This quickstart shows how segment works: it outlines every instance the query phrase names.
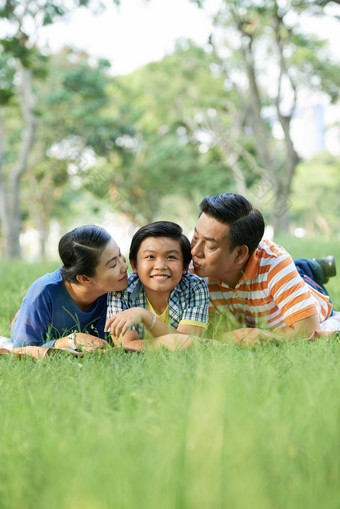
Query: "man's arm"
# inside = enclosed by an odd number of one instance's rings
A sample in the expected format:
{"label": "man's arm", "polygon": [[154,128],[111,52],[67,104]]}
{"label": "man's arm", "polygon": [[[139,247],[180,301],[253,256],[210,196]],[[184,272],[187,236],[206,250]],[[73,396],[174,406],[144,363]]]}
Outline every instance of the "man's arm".
{"label": "man's arm", "polygon": [[279,263],[273,264],[268,274],[268,288],[274,302],[279,309],[283,317],[286,327],[275,329],[275,335],[289,339],[296,339],[300,337],[310,337],[320,326],[318,308],[310,287],[300,276],[290,255],[286,252],[284,257],[280,257]]}
{"label": "man's arm", "polygon": [[318,313],[316,313],[306,318],[296,322],[289,327],[283,328],[281,333],[281,329],[276,330],[274,334],[282,335],[284,337],[291,339],[296,339],[299,337],[310,337],[316,330],[320,330],[320,325]]}
{"label": "man's arm", "polygon": [[316,330],[320,330],[320,325],[317,313],[307,318],[296,322],[292,326],[274,330],[275,331],[264,330],[257,328],[245,328],[237,329],[225,335],[224,338],[227,342],[231,340],[234,344],[238,344],[242,346],[250,346],[258,344],[262,342],[282,342],[286,340],[307,339],[311,338]]}

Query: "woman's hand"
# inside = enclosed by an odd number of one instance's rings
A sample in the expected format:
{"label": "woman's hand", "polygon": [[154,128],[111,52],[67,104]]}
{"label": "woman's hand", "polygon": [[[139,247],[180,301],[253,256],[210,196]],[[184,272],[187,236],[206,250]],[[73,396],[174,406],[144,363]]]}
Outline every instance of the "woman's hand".
{"label": "woman's hand", "polygon": [[138,324],[143,323],[144,326],[149,327],[152,322],[153,316],[151,312],[141,307],[135,307],[123,311],[115,315],[108,319],[105,325],[105,331],[111,331],[111,335],[117,338],[121,335],[123,335],[127,332],[130,327]]}
{"label": "woman's hand", "polygon": [[71,335],[77,347],[81,348],[82,351],[92,351],[98,349],[110,349],[111,347],[105,340],[89,334],[77,332],[59,339],[54,343],[54,348],[70,348],[69,340]]}

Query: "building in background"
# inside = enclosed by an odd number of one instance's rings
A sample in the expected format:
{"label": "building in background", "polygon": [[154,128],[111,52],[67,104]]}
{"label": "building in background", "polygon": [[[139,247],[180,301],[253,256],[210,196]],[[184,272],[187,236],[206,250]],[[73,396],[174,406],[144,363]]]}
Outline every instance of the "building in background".
{"label": "building in background", "polygon": [[322,151],[327,151],[334,155],[340,155],[340,103],[334,104],[330,104],[328,99],[320,94],[307,97],[302,101],[297,109],[292,122],[292,135],[298,154],[304,159],[308,159]]}

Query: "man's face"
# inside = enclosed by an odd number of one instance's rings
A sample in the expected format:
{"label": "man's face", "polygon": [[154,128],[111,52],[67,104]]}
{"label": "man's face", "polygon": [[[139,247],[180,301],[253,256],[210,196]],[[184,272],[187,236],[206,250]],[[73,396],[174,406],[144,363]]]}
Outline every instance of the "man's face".
{"label": "man's face", "polygon": [[195,273],[201,277],[213,277],[221,280],[229,284],[237,282],[240,275],[240,268],[235,262],[236,248],[230,253],[228,235],[229,227],[203,212],[197,223],[191,245],[191,250]]}

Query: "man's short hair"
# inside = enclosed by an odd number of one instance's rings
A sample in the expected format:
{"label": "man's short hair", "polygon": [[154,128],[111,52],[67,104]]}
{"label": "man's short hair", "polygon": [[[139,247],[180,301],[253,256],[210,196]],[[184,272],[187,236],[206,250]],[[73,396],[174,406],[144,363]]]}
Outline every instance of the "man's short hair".
{"label": "man's short hair", "polygon": [[249,250],[249,255],[254,252],[263,236],[265,225],[262,214],[252,206],[250,202],[244,197],[240,195],[231,193],[226,193],[215,196],[206,196],[200,204],[201,213],[204,213],[229,226],[228,238],[230,245],[230,251],[233,251],[237,246],[246,245]]}

